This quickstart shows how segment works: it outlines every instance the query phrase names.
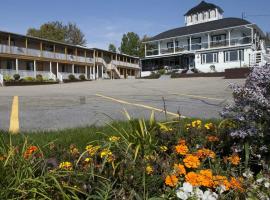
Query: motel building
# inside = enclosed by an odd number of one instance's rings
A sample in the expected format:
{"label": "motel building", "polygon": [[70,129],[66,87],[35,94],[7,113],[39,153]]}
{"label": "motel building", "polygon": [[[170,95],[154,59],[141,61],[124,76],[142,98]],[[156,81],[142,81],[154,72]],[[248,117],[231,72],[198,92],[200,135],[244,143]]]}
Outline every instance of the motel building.
{"label": "motel building", "polygon": [[145,43],[145,58],[141,59],[142,65],[142,74],[145,73],[165,68],[182,70],[180,69],[186,69],[191,70],[195,68],[201,72],[207,72],[216,71],[221,72],[228,68],[247,67],[257,65],[264,65],[270,60],[265,47],[264,34],[258,26],[246,20],[238,18],[223,18],[224,11],[219,6],[203,1],[200,4],[191,9],[184,15],[185,19],[185,26],[169,30],[161,33],[153,37]]}
{"label": "motel building", "polygon": [[91,49],[80,46],[76,46],[58,42],[23,35],[0,31],[0,81],[4,79],[5,76],[13,77],[14,74],[19,74],[21,78],[31,77],[35,78],[37,75],[41,75],[45,79],[58,80],[62,83],[64,79],[68,79],[69,74],[73,74],[77,79],[81,75],[85,75],[86,79],[90,80],[107,79],[124,79],[135,78],[140,75],[140,63],[139,58],[95,48]]}

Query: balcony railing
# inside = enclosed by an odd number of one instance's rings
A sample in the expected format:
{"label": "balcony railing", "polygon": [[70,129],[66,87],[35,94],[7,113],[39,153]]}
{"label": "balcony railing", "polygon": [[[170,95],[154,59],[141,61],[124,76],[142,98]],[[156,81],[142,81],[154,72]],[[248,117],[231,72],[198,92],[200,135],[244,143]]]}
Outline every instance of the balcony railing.
{"label": "balcony railing", "polygon": [[11,54],[22,55],[26,55],[36,57],[41,57],[53,59],[63,60],[74,61],[90,63],[93,63],[93,59],[92,58],[88,58],[72,55],[67,55],[60,53],[56,53],[48,51],[42,51],[35,49],[31,49],[22,47],[10,46],[2,44],[0,44],[0,53]]}
{"label": "balcony railing", "polygon": [[253,39],[249,36],[245,36],[247,37],[232,38],[229,40],[224,40],[212,41],[208,42],[196,43],[189,45],[179,45],[174,47],[166,48],[160,48],[160,54],[158,49],[156,49],[146,50],[146,56],[150,56],[166,54],[170,54],[182,52],[187,52],[201,50],[215,48],[231,46],[237,46],[251,44],[252,40]]}
{"label": "balcony railing", "polygon": [[14,74],[19,74],[20,76],[20,78],[33,77],[34,79],[36,75],[43,75],[41,76],[45,79],[51,79],[56,80],[56,77],[52,72],[48,71],[41,71],[25,70],[20,70],[16,71],[15,69],[0,69],[0,74],[2,74],[4,76],[8,76],[13,77]]}

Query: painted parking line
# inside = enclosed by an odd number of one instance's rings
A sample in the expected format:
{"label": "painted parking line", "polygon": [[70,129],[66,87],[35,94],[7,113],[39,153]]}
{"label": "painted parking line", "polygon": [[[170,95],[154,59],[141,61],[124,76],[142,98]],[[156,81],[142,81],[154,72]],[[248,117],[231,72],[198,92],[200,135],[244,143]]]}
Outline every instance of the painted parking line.
{"label": "painted parking line", "polygon": [[[154,111],[165,113],[166,112],[162,109],[157,108],[150,106],[142,104],[128,102],[120,99],[112,98],[114,97],[105,96],[100,94],[96,94],[96,96],[112,101],[117,102],[121,104],[130,105],[132,106],[144,108],[149,110]],[[167,114],[175,117],[179,117],[179,114],[171,112],[166,111]],[[181,116],[181,118],[185,118],[185,116]]]}
{"label": "painted parking line", "polygon": [[224,99],[218,98],[208,97],[197,95],[183,94],[175,93],[171,95],[175,95],[189,97],[200,99],[214,100],[217,101],[224,101]]}
{"label": "painted parking line", "polygon": [[13,134],[17,134],[19,131],[19,98],[18,96],[14,96],[13,99],[10,118],[10,123],[9,132]]}

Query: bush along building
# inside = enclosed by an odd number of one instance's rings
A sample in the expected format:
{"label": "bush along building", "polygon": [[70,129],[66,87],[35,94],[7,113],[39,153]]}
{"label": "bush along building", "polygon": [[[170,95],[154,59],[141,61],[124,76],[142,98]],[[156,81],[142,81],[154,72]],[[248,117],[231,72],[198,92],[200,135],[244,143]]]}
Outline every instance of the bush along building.
{"label": "bush along building", "polygon": [[127,55],[115,53],[100,49],[94,48],[90,49],[82,46],[76,46],[58,42],[8,32],[0,31],[0,85],[3,84],[3,80],[6,77],[12,78],[16,73],[16,77],[25,78],[32,78],[43,77],[43,79],[58,80],[61,82],[71,76],[78,79],[82,77],[89,80],[106,79],[120,79],[135,78],[140,75],[140,62],[139,58]]}
{"label": "bush along building", "polygon": [[162,69],[166,67],[173,69],[196,69],[202,72],[208,72],[215,71],[222,72],[228,68],[232,68],[245,67],[257,65],[263,65],[270,60],[265,47],[264,34],[258,26],[246,20],[237,18],[223,18],[224,11],[219,6],[203,1],[200,4],[191,9],[184,15],[185,19],[185,26],[169,30],[161,33],[153,37],[145,43],[145,58],[141,59],[142,65],[142,71],[152,71]]}

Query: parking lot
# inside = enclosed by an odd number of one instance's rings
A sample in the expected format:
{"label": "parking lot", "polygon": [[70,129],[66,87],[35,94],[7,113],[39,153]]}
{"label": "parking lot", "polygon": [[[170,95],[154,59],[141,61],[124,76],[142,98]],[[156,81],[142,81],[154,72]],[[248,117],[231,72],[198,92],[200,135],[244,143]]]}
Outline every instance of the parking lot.
{"label": "parking lot", "polygon": [[[148,118],[154,109],[157,119],[162,120],[168,118],[176,118],[180,112],[182,116],[188,117],[203,118],[214,118],[219,117],[219,113],[225,104],[232,101],[231,89],[227,86],[231,83],[243,84],[244,80],[228,80],[221,78],[186,78],[182,79],[153,80],[136,79],[138,80],[101,80],[97,81],[65,84],[41,86],[11,87],[4,87],[0,88],[0,129],[5,130],[9,130],[11,122],[14,118],[11,119],[11,114],[14,109],[13,102],[14,96],[18,96],[18,106],[14,108],[18,110],[18,121],[20,130],[25,131],[36,131],[51,130],[84,126],[97,125],[102,125],[113,120],[126,120],[123,112],[125,108],[133,118]],[[166,116],[163,108],[166,108]]]}

